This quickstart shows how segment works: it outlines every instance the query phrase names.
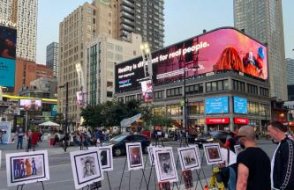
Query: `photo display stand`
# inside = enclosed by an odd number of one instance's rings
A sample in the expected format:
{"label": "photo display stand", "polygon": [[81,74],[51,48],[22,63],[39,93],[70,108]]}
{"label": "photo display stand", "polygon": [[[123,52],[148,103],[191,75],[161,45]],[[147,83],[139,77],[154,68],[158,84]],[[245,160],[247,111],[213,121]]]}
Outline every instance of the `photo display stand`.
{"label": "photo display stand", "polygon": [[[106,178],[109,190],[113,190],[112,189],[109,176],[109,171],[113,171],[113,160],[112,149],[112,145],[107,146],[103,146],[101,143],[98,147],[88,147],[88,150],[92,150],[96,149],[98,152],[100,156],[101,162],[101,166],[104,173],[105,171],[106,177]],[[94,188],[99,189],[101,186],[102,188],[102,182],[101,184],[97,184],[100,182],[95,182],[91,185],[89,186],[92,186],[88,188],[93,189]]]}
{"label": "photo display stand", "polygon": [[[15,189],[19,190],[23,190],[23,189],[25,185],[26,184],[21,184],[23,185],[17,185],[17,188]],[[43,181],[38,181],[35,183],[41,183],[42,189],[43,190],[45,190]]]}
{"label": "photo display stand", "polygon": [[[123,168],[123,170],[119,186],[119,190],[121,190],[123,180],[126,168],[127,164],[128,165],[129,177],[128,186],[130,190],[131,188],[131,181],[132,171],[141,170],[142,172],[142,176],[144,179],[147,186],[147,182],[144,169],[146,167],[144,167],[145,165],[143,160],[142,147],[140,142],[136,143],[126,143],[126,156]],[[140,189],[141,187],[141,183],[139,188]]]}
{"label": "photo display stand", "polygon": [[[208,180],[207,179],[204,171],[202,167],[204,162],[204,156],[205,158],[204,152],[203,152],[200,158],[201,158],[200,164],[200,168],[196,169],[195,168],[196,179],[195,190],[197,189],[198,185],[200,185],[201,189],[204,189],[205,186],[201,180],[201,174],[202,174],[206,184],[208,184]],[[189,147],[188,139],[187,137],[182,135],[180,141],[180,148],[185,147]],[[179,154],[178,157],[176,165],[178,169],[180,159]],[[180,185],[182,184],[183,176],[182,174],[180,180]],[[200,156],[199,152],[198,155],[199,156]],[[188,170],[183,170],[186,171]]]}

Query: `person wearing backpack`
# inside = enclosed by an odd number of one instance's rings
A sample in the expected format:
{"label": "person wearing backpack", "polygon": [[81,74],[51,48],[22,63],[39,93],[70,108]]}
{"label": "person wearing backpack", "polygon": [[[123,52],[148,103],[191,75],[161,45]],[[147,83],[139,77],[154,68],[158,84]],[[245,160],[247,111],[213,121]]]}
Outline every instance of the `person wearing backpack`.
{"label": "person wearing backpack", "polygon": [[290,139],[286,133],[288,132],[287,127],[280,122],[276,121],[274,121],[269,124],[267,128],[270,136],[277,142],[278,142],[278,145],[273,155],[272,161],[271,164],[271,179],[272,189],[287,190],[293,190],[294,188],[294,141]]}

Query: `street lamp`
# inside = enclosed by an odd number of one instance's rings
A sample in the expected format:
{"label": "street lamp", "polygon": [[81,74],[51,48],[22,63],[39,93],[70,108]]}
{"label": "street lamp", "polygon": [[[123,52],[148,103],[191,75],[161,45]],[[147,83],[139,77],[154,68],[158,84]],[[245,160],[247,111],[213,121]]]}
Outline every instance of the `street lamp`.
{"label": "street lamp", "polygon": [[[183,94],[183,127],[185,131],[185,140],[186,142],[184,143],[188,144],[189,127],[187,123],[188,118],[186,117],[188,116],[187,111],[187,105],[186,88],[186,79],[187,75],[186,73],[189,69],[185,63],[184,61],[185,66],[184,64],[183,73],[184,77],[183,82],[183,89],[184,87]],[[198,74],[198,72],[197,72],[199,68],[199,66],[198,65],[194,65],[191,69],[196,69],[196,74]]]}
{"label": "street lamp", "polygon": [[59,88],[65,88],[66,92],[65,108],[65,121],[64,132],[68,132],[68,82],[66,82],[65,85],[59,86]]}

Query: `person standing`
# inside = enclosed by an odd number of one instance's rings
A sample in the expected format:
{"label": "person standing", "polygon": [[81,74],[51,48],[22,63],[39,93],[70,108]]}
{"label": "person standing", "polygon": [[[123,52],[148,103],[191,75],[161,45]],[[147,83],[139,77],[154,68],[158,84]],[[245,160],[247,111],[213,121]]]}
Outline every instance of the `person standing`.
{"label": "person standing", "polygon": [[270,175],[270,160],[266,153],[261,149],[257,147],[256,142],[256,136],[253,127],[249,126],[244,126],[240,128],[237,136],[239,140],[240,146],[246,150],[239,153],[237,157],[237,190],[271,190]]}
{"label": "person standing", "polygon": [[17,139],[18,137],[17,142],[17,149],[23,149],[23,140],[24,134],[23,127],[20,127],[20,125],[17,125]]}
{"label": "person standing", "polygon": [[29,152],[32,148],[32,132],[30,129],[27,134],[27,150],[25,151]]}
{"label": "person standing", "polygon": [[289,138],[286,134],[288,130],[287,131],[287,127],[282,124],[283,123],[277,121],[273,121],[268,125],[267,129],[269,133],[269,134],[275,141],[279,143],[275,151],[272,159],[271,168],[271,179],[272,187],[273,189],[286,190],[293,190],[294,188],[294,141],[290,139]]}

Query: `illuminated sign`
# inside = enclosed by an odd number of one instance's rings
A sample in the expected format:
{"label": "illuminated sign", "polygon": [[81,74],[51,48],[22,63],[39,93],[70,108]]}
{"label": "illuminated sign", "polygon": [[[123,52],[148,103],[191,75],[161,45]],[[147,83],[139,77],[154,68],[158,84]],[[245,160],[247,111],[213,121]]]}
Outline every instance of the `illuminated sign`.
{"label": "illuminated sign", "polygon": [[14,87],[15,83],[15,60],[11,59],[1,58],[0,56],[0,86],[8,87]]}
{"label": "illuminated sign", "polygon": [[249,119],[247,118],[243,118],[235,117],[234,119],[234,123],[237,124],[242,124],[246,125],[249,124]]}
{"label": "illuminated sign", "polygon": [[42,102],[41,100],[27,99],[20,99],[20,107],[22,107],[25,109],[23,110],[30,111],[40,111],[42,106]]}
{"label": "illuminated sign", "polygon": [[230,118],[206,118],[206,124],[229,124],[230,122]]}
{"label": "illuminated sign", "polygon": [[248,112],[248,102],[246,98],[244,98],[235,96],[233,97],[234,101],[234,113],[243,114],[247,114]]}
{"label": "illuminated sign", "polygon": [[217,114],[228,113],[229,111],[229,105],[228,96],[224,96],[222,97],[214,97],[206,98],[205,101],[205,113],[208,114]]}
{"label": "illuminated sign", "polygon": [[[152,53],[152,60],[153,82],[154,85],[163,84],[183,79],[184,75],[184,70],[186,78],[209,73],[215,73],[232,70],[247,75],[264,80],[268,79],[267,50],[266,46],[258,42],[233,28],[221,28],[195,37],[159,50]],[[145,77],[144,66],[148,63],[143,61],[141,57],[140,57],[115,65],[115,72],[116,92],[122,92],[130,90],[139,89],[140,85],[139,81]]]}

